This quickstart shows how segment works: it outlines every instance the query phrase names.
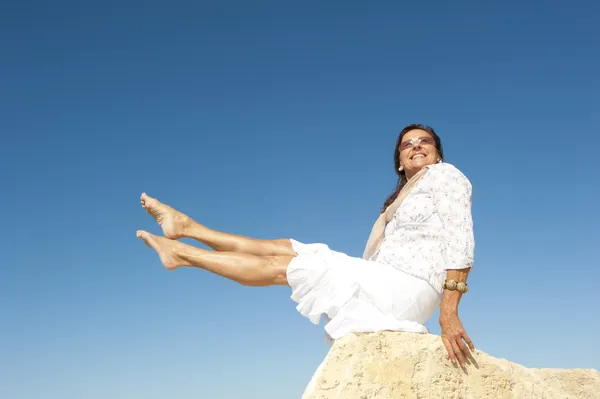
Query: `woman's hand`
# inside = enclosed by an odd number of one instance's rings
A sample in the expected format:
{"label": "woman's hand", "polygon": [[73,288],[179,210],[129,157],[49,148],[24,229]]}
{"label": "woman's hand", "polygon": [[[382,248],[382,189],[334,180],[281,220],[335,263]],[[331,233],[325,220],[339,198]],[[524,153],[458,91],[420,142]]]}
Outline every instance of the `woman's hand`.
{"label": "woman's hand", "polygon": [[471,351],[474,351],[474,346],[471,340],[465,331],[457,313],[440,314],[440,325],[442,329],[442,340],[448,352],[450,360],[455,363],[457,359],[461,366],[465,367],[465,356],[467,353],[467,344]]}

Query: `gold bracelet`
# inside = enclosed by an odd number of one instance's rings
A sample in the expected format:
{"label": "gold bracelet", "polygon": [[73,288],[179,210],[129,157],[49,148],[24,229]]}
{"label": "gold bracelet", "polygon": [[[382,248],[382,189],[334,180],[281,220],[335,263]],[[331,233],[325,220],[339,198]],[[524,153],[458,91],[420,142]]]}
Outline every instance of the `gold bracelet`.
{"label": "gold bracelet", "polygon": [[467,293],[468,289],[468,285],[464,282],[458,282],[454,280],[449,280],[447,278],[444,282],[443,287],[445,289],[452,290],[450,291],[456,290],[462,293]]}

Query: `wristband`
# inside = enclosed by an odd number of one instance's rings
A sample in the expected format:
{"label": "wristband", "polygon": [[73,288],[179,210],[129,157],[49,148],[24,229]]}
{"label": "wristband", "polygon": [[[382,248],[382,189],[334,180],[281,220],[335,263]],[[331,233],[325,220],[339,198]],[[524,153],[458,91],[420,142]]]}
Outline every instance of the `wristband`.
{"label": "wristband", "polygon": [[446,279],[443,284],[443,288],[446,289],[453,291],[455,290],[460,292],[464,294],[465,293],[467,293],[468,289],[468,285],[464,282],[458,282],[454,280],[450,280]]}

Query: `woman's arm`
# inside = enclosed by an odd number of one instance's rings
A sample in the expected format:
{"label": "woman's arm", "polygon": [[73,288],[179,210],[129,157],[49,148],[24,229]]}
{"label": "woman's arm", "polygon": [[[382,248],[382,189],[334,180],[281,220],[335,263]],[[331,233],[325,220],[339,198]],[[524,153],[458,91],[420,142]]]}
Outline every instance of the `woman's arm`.
{"label": "woman's arm", "polygon": [[[458,306],[462,296],[461,291],[445,289],[440,309],[440,314],[439,321],[442,328],[442,340],[448,352],[450,359],[453,363],[457,360],[463,367],[465,363],[464,354],[466,351],[465,341],[471,350],[474,350],[474,346],[470,338],[466,333],[458,316]],[[470,268],[463,269],[447,270],[447,279],[466,283]]]}
{"label": "woman's arm", "polygon": [[[473,263],[474,257],[474,243],[473,224],[471,211],[472,195],[472,187],[467,178],[457,169],[451,165],[441,165],[437,172],[433,195],[437,210],[443,225],[444,235],[444,244],[443,248],[445,255],[447,279],[465,283]],[[464,329],[458,315],[458,306],[462,296],[462,292],[445,289],[440,309],[440,324],[442,328],[442,339],[450,357],[453,362],[457,360],[463,366],[465,361],[463,353],[466,349],[465,342],[473,350],[474,346]]]}

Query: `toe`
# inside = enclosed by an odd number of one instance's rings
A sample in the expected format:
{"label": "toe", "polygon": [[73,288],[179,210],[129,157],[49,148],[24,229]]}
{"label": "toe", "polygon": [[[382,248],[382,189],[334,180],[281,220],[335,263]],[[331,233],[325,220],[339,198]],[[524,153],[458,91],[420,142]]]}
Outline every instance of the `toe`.
{"label": "toe", "polygon": [[142,201],[143,203],[145,208],[155,208],[160,202],[157,200],[144,193],[142,195]]}
{"label": "toe", "polygon": [[152,197],[148,195],[144,192],[145,193],[142,193],[141,199],[145,201],[150,201],[154,199]]}
{"label": "toe", "polygon": [[139,230],[136,234],[138,238],[139,238],[149,247],[155,250],[156,251],[158,251],[159,247],[159,243],[156,236],[143,230]]}

